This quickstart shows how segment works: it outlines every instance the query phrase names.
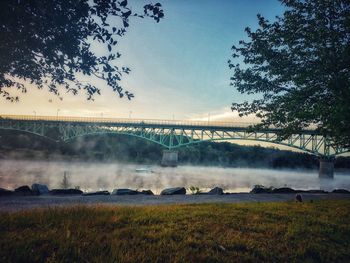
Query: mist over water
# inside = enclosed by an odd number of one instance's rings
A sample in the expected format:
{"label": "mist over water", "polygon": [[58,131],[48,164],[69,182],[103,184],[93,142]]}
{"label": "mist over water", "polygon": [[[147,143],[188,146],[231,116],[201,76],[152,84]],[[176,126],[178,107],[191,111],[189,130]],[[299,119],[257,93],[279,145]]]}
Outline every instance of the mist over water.
{"label": "mist over water", "polygon": [[[34,183],[40,183],[48,185],[51,189],[56,188],[60,188],[64,173],[66,172],[71,188],[78,186],[84,191],[108,190],[111,191],[116,188],[147,189],[151,189],[154,193],[159,194],[162,189],[170,187],[183,186],[187,188],[191,186],[196,186],[205,191],[216,186],[222,187],[227,192],[249,192],[255,184],[260,184],[265,186],[282,187],[290,187],[296,189],[315,189],[332,190],[336,188],[346,189],[350,190],[350,171],[342,172],[336,172],[333,180],[326,179],[322,180],[318,179],[318,170],[281,170],[245,168],[229,168],[194,166],[180,166],[176,168],[166,168],[155,165],[151,166],[115,163],[101,163],[46,161],[8,160],[0,160],[0,188],[13,189],[22,185],[30,185]],[[145,167],[147,171],[141,170]]]}

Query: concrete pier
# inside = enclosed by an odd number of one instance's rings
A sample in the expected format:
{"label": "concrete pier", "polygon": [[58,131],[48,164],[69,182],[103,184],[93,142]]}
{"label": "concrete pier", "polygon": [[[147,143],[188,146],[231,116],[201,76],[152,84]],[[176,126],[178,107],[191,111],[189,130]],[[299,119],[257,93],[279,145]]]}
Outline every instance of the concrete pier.
{"label": "concrete pier", "polygon": [[178,153],[177,151],[169,150],[164,150],[163,153],[161,164],[162,166],[167,167],[176,167],[178,162]]}
{"label": "concrete pier", "polygon": [[320,159],[319,162],[319,178],[326,178],[330,179],[334,178],[334,159]]}

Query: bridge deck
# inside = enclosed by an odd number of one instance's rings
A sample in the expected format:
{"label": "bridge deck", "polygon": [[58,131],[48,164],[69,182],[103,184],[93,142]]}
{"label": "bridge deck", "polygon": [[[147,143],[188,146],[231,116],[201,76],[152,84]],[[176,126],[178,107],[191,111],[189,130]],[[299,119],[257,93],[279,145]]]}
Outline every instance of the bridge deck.
{"label": "bridge deck", "polygon": [[[259,123],[238,122],[229,122],[207,121],[181,120],[147,119],[116,118],[81,117],[61,116],[60,117],[54,116],[41,116],[19,115],[1,115],[0,119],[10,120],[25,121],[58,122],[82,124],[89,124],[93,123],[98,125],[107,124],[111,126],[116,126],[120,125],[129,126],[133,126],[138,127],[143,126],[161,128],[176,128],[203,129],[224,130],[232,128],[248,130],[247,129]],[[308,134],[315,134],[315,127],[310,127],[302,130],[301,133]],[[276,132],[280,130],[279,128],[269,127],[270,128],[262,129],[263,131]]]}

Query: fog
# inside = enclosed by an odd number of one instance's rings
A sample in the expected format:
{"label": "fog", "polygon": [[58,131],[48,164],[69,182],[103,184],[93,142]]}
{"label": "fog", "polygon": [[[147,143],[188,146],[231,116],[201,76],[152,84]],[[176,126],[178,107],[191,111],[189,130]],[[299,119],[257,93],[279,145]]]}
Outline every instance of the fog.
{"label": "fog", "polygon": [[317,170],[283,170],[240,168],[231,168],[188,166],[180,166],[176,168],[166,168],[158,166],[132,165],[132,164],[77,162],[43,161],[9,160],[0,160],[0,188],[13,189],[22,185],[30,185],[34,183],[40,183],[48,185],[52,189],[61,187],[61,183],[63,179],[63,175],[66,174],[71,188],[78,187],[84,191],[108,190],[110,191],[116,188],[146,189],[150,189],[157,194],[163,189],[169,187],[183,186],[187,188],[191,186],[196,186],[205,191],[216,186],[222,187],[227,192],[249,192],[254,185],[258,184],[266,186],[281,187],[285,186],[297,189],[318,189],[331,190],[337,188],[341,188],[350,190],[350,170],[342,173],[336,172],[333,180],[319,180]]}

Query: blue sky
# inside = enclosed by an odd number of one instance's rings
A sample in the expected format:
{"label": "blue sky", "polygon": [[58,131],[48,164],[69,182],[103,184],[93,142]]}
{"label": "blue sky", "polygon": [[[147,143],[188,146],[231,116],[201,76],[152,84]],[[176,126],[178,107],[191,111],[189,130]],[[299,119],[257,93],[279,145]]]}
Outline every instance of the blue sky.
{"label": "blue sky", "polygon": [[[246,26],[257,28],[257,21],[256,14],[260,13],[270,19],[284,11],[278,0],[158,0],[163,6],[165,17],[159,24],[150,19],[132,19],[131,26],[126,36],[121,39],[116,50],[122,52],[121,64],[129,66],[132,70],[129,76],[124,77],[122,84],[124,88],[133,92],[136,97],[131,101],[120,99],[112,93],[108,87],[100,86],[103,94],[92,101],[86,101],[83,94],[79,96],[64,96],[63,102],[44,91],[34,90],[25,95],[21,96],[21,101],[17,104],[2,102],[0,108],[1,114],[23,114],[56,115],[59,108],[59,115],[74,116],[127,117],[131,114],[133,118],[188,119],[197,119],[206,118],[210,112],[212,119],[237,120],[237,115],[229,111],[230,106],[233,101],[239,102],[248,98],[235,91],[234,87],[229,86],[230,72],[226,64],[231,54],[231,46],[246,37],[244,30]],[[149,1],[136,1],[129,1],[134,11],[141,10],[143,5]]]}

